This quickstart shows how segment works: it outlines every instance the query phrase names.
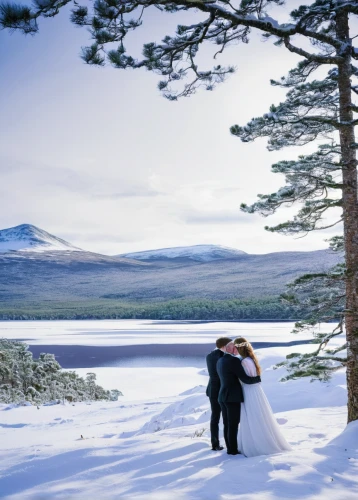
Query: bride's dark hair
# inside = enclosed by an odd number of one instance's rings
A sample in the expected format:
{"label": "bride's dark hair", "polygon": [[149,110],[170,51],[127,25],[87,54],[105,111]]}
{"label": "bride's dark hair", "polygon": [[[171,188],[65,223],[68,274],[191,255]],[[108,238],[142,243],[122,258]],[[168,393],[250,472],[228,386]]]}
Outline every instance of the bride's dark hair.
{"label": "bride's dark hair", "polygon": [[246,339],[242,337],[239,337],[234,340],[234,344],[236,347],[239,353],[243,358],[248,357],[250,357],[253,361],[255,365],[257,373],[257,375],[261,375],[262,370],[253,349],[252,345]]}

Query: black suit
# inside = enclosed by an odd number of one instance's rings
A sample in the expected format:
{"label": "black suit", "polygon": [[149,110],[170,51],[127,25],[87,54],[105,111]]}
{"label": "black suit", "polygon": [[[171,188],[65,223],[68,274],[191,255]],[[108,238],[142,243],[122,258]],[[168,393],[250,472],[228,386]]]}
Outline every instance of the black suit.
{"label": "black suit", "polygon": [[206,391],[206,395],[210,398],[211,412],[210,428],[211,436],[211,440],[212,448],[216,448],[220,445],[219,440],[219,424],[221,411],[221,407],[218,401],[218,396],[220,388],[220,380],[217,371],[216,366],[219,359],[223,357],[224,353],[219,349],[215,349],[206,356],[206,360],[209,376],[210,377]]}
{"label": "black suit", "polygon": [[236,454],[238,452],[237,445],[237,441],[238,427],[240,420],[241,404],[244,400],[242,388],[239,380],[247,384],[252,384],[261,382],[260,377],[249,377],[243,368],[240,359],[229,354],[225,354],[217,363],[217,372],[220,379],[220,388],[218,400],[222,410],[224,426],[224,436],[228,453]]}

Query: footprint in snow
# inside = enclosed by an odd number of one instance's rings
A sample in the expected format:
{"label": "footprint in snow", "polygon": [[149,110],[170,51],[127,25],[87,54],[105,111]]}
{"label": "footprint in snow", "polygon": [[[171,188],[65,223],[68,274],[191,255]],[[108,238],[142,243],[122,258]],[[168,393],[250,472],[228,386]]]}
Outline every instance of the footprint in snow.
{"label": "footprint in snow", "polygon": [[291,466],[288,464],[282,463],[278,463],[280,464],[274,464],[274,469],[277,470],[291,470]]}
{"label": "footprint in snow", "polygon": [[56,418],[54,418],[54,421],[59,424],[72,423],[73,421],[73,419],[68,419],[60,417]]}
{"label": "footprint in snow", "polygon": [[277,418],[276,420],[279,425],[283,425],[287,423],[289,421],[285,418]]}

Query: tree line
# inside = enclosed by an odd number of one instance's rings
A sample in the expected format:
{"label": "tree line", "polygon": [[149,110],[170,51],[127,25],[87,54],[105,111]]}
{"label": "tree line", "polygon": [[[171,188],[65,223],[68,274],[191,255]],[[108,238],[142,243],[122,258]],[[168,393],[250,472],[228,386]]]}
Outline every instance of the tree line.
{"label": "tree line", "polygon": [[2,307],[0,311],[0,320],[49,320],[104,319],[140,319],[163,320],[219,320],[223,321],[238,320],[293,320],[304,319],[306,316],[303,309],[295,304],[290,304],[276,297],[264,299],[233,299],[223,300],[201,299],[179,299],[162,302],[138,303],[112,303],[106,307],[105,303],[85,304],[75,307],[69,304],[61,307],[56,303],[53,307],[49,304],[42,309],[41,307],[34,309],[23,307],[10,308]]}

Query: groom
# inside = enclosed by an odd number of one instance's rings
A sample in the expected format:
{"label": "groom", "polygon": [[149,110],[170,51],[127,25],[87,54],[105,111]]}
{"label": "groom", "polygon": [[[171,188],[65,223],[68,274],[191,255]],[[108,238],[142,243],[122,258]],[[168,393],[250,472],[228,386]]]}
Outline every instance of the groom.
{"label": "groom", "polygon": [[220,380],[217,371],[217,363],[220,358],[224,356],[225,346],[233,340],[226,337],[221,337],[216,340],[216,348],[207,355],[206,358],[207,367],[209,375],[209,382],[206,391],[206,395],[209,397],[211,409],[211,414],[210,427],[212,450],[217,451],[223,450],[223,448],[220,444],[219,439],[219,424],[221,412],[221,407],[218,401],[218,396],[220,388]]}
{"label": "groom", "polygon": [[242,366],[240,358],[234,357],[239,353],[232,341],[224,347],[224,355],[218,360],[216,368],[220,381],[220,389],[218,397],[218,401],[221,407],[223,417],[224,429],[224,437],[226,444],[228,455],[235,455],[239,454],[237,440],[241,409],[241,404],[244,400],[243,393],[240,380],[246,384],[253,384],[261,382],[260,377],[249,377]]}

